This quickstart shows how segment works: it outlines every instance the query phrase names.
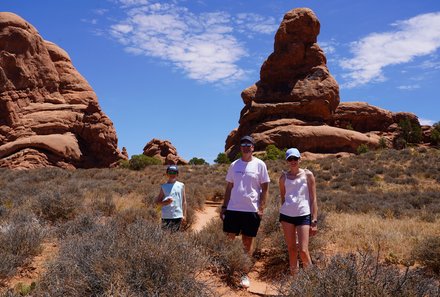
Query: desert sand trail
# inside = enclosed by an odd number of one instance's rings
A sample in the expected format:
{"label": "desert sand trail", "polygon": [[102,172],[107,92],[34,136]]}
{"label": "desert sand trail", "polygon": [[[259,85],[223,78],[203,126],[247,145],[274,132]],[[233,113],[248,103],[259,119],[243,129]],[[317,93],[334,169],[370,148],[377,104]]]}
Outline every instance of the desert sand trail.
{"label": "desert sand trail", "polygon": [[[254,266],[252,270],[248,275],[251,283],[250,289],[249,287],[247,291],[246,290],[238,291],[238,292],[228,288],[221,288],[220,285],[217,289],[221,291],[221,295],[225,297],[240,296],[273,296],[277,295],[276,290],[270,284],[259,279],[259,269],[263,264],[257,261]],[[196,219],[194,224],[191,229],[198,232],[212,219],[218,217],[219,213],[219,207],[221,206],[221,202],[206,201],[204,209],[196,212]]]}

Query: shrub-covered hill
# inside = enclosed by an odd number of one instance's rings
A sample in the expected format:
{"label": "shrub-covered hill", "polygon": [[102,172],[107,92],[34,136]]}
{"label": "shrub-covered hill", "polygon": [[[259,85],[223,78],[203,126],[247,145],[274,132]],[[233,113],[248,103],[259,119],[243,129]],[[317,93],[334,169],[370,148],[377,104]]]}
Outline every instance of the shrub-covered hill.
{"label": "shrub-covered hill", "polygon": [[[152,202],[165,178],[163,166],[153,165],[141,171],[122,169],[95,169],[70,171],[55,168],[26,171],[0,170],[0,274],[0,291],[6,292],[11,277],[26,269],[34,256],[40,254],[44,243],[53,242],[60,248],[52,261],[33,287],[21,287],[4,294],[11,295],[31,291],[34,296],[156,296],[181,295],[194,296],[215,296],[207,279],[199,276],[201,271],[208,271],[232,286],[244,271],[256,260],[264,262],[261,276],[280,287],[281,295],[306,294],[294,285],[279,284],[279,280],[287,270],[287,253],[277,221],[279,204],[278,177],[287,167],[284,160],[267,160],[271,180],[270,195],[253,260],[242,254],[239,241],[231,243],[222,234],[219,219],[215,220],[197,235],[189,231],[197,209],[203,208],[205,200],[221,200],[224,190],[227,165],[195,165],[181,166],[179,179],[185,183],[189,203],[188,228],[182,233],[171,235],[158,229],[160,214]],[[328,296],[326,291],[318,291],[336,268],[345,272],[332,283],[342,282],[339,288],[361,292],[366,288],[380,292],[376,296],[392,296],[397,293],[409,296],[434,296],[440,292],[431,278],[438,279],[440,252],[440,151],[432,149],[415,149],[375,151],[347,158],[330,157],[314,161],[303,161],[301,165],[313,171],[316,177],[320,213],[320,233],[310,243],[316,267],[310,276],[301,276],[301,281],[312,289],[313,296]],[[359,274],[367,274],[376,272],[376,286]],[[402,264],[408,265],[409,273],[402,274]]]}

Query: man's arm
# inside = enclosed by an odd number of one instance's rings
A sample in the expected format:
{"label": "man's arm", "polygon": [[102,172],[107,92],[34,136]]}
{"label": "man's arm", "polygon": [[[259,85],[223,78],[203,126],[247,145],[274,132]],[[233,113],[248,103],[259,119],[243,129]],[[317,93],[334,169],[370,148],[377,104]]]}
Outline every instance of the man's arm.
{"label": "man's arm", "polygon": [[233,183],[229,182],[227,182],[227,183],[224,196],[224,200],[222,206],[222,208],[220,214],[221,219],[223,219],[224,212],[226,211],[231,195],[231,192],[233,187]]}

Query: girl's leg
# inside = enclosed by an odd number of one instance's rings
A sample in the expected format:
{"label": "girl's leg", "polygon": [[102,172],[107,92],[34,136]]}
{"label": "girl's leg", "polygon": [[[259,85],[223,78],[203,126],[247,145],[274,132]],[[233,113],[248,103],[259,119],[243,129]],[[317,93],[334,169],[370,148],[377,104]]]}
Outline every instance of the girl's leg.
{"label": "girl's leg", "polygon": [[309,236],[310,226],[308,225],[300,225],[296,227],[298,236],[299,254],[304,267],[305,268],[312,264],[310,255],[309,250]]}
{"label": "girl's leg", "polygon": [[290,270],[292,275],[293,275],[297,274],[298,270],[297,252],[296,237],[296,230],[295,225],[282,221],[281,224],[283,229],[284,235],[288,250],[289,260]]}

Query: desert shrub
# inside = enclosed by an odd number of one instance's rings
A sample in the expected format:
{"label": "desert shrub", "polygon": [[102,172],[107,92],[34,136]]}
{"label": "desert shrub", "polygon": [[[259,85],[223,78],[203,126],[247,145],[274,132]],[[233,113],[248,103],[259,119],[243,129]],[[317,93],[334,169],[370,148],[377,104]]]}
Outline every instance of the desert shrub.
{"label": "desert shrub", "polygon": [[37,196],[34,203],[34,210],[38,216],[52,223],[69,220],[74,218],[79,211],[81,207],[81,199],[79,199],[80,195],[77,191],[78,189],[72,188],[74,192],[67,191],[63,188],[56,189],[48,189]]}
{"label": "desert shrub", "polygon": [[193,157],[189,162],[190,165],[208,165],[208,164],[203,158],[199,158]]}
{"label": "desert shrub", "polygon": [[440,274],[440,237],[428,237],[423,240],[418,244],[415,247],[413,251],[414,258],[428,268],[435,272],[435,273]]}
{"label": "desert shrub", "polygon": [[218,157],[214,160],[215,163],[220,164],[230,164],[231,162],[228,157],[225,153],[220,153],[216,156]]}
{"label": "desert shrub", "polygon": [[133,170],[141,170],[150,165],[158,165],[162,164],[162,161],[154,157],[150,157],[142,154],[138,155],[133,155],[129,162],[129,168]]}
{"label": "desert shrub", "polygon": [[203,266],[205,262],[203,254],[199,252],[190,237],[182,233],[171,234],[167,232],[163,232],[158,226],[142,220],[137,220],[133,223],[121,222],[115,219],[102,226],[98,226],[90,231],[65,239],[60,248],[59,255],[49,266],[47,271],[42,277],[41,282],[35,293],[36,296],[112,296],[115,291],[126,296],[211,296],[210,292],[202,281],[196,279],[197,274]]}
{"label": "desert shrub", "polygon": [[225,281],[229,284],[237,284],[242,275],[249,272],[252,262],[248,255],[244,253],[242,243],[240,239],[231,240],[223,233],[220,219],[215,220],[212,220],[199,232],[194,235],[197,246],[198,245],[205,249],[209,257],[211,265],[211,269],[218,272]]}
{"label": "desert shrub", "polygon": [[29,259],[39,253],[40,249],[40,245],[44,237],[44,233],[43,229],[39,224],[35,217],[27,217],[22,215],[18,215],[10,219],[9,223],[0,225],[0,286],[1,284],[1,280],[14,274],[17,267],[25,265]]}
{"label": "desert shrub", "polygon": [[433,280],[425,278],[419,274],[417,270],[410,270],[408,266],[404,272],[400,272],[399,267],[379,263],[377,255],[373,255],[371,251],[362,251],[357,254],[337,255],[331,258],[328,264],[321,268],[316,266],[310,269],[300,272],[295,280],[287,282],[282,288],[282,296],[382,296],[437,296],[440,292],[438,287]]}
{"label": "desert shrub", "polygon": [[264,159],[267,160],[271,160],[284,159],[285,152],[284,152],[272,144],[271,144],[267,146],[265,150],[265,155]]}
{"label": "desert shrub", "polygon": [[358,155],[363,154],[367,152],[368,152],[369,149],[367,145],[366,144],[362,144],[358,146],[356,150],[356,151]]}
{"label": "desert shrub", "polygon": [[130,164],[129,160],[121,159],[119,161],[118,159],[117,166],[119,168],[130,169]]}

